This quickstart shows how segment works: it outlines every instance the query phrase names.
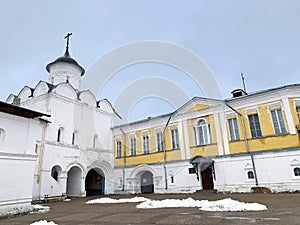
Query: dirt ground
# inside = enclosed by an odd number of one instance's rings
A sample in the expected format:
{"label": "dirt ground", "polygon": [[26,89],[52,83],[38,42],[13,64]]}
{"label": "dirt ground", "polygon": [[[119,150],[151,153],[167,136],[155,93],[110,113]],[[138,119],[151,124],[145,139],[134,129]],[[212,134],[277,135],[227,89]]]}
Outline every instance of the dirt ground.
{"label": "dirt ground", "polygon": [[[217,193],[213,194],[189,194],[167,195],[138,195],[152,199],[159,199],[174,198],[179,199],[190,197],[200,200],[217,200],[226,198],[230,198],[245,202],[256,202],[264,204],[268,207],[268,211],[222,212],[209,212],[201,211],[197,208],[175,208],[153,209],[135,209],[136,203],[106,204],[95,204],[89,205],[84,202],[102,196],[95,196],[91,197],[74,199],[68,202],[55,202],[42,204],[51,207],[49,212],[41,214],[25,215],[2,219],[0,221],[0,225],[28,225],[34,222],[42,220],[53,221],[59,225],[88,225],[105,224],[109,225],[134,224],[201,224],[209,225],[212,224],[229,225],[242,224],[287,225],[300,225],[300,193],[260,194],[226,194]],[[105,196],[106,197],[118,198],[135,197],[133,196],[115,195]]]}

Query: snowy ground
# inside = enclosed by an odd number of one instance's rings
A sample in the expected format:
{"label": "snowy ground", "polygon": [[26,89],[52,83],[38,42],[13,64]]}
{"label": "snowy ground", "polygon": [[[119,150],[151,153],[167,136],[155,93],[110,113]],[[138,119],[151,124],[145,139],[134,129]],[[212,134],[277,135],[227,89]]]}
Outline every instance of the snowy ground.
{"label": "snowy ground", "polygon": [[39,204],[35,205],[32,205],[34,211],[31,212],[31,214],[41,213],[45,213],[49,211],[50,209],[50,207],[46,206],[38,205]]}
{"label": "snowy ground", "polygon": [[125,198],[123,199],[114,199],[106,197],[102,198],[100,198],[88,201],[85,203],[89,204],[106,203],[106,204],[115,203],[129,203],[144,202],[148,200],[149,200],[149,199],[142,197]]}
{"label": "snowy ground", "polygon": [[256,211],[267,210],[267,206],[257,203],[247,203],[241,202],[227,198],[220,200],[216,201],[200,200],[194,200],[193,198],[181,199],[173,199],[157,200],[153,200],[141,197],[136,197],[132,198],[120,199],[104,198],[100,198],[88,201],[87,204],[92,204],[103,203],[107,204],[114,203],[139,202],[142,202],[135,207],[144,209],[155,208],[167,208],[190,207],[197,207],[201,210],[206,211]]}
{"label": "snowy ground", "polygon": [[[241,202],[234,200],[230,198],[226,198],[221,200],[214,201],[202,200],[194,200],[193,198],[179,199],[152,200],[147,198],[141,197],[126,198],[120,199],[115,199],[104,197],[105,198],[100,198],[92,200],[86,202],[86,204],[101,204],[124,203],[137,203],[136,208],[146,209],[157,208],[168,208],[191,207],[196,207],[200,210],[207,211],[213,211],[217,212],[226,211],[258,211],[267,210],[267,206],[257,203],[249,203]],[[39,213],[43,213],[49,211],[50,209],[48,206],[34,205],[35,210]],[[31,225],[58,225],[52,221],[41,220],[30,224]]]}

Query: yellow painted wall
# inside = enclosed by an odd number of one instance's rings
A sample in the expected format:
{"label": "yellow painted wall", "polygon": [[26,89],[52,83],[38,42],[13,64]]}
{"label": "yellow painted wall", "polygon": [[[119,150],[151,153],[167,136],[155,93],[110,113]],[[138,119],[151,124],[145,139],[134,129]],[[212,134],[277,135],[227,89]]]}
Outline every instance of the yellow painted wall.
{"label": "yellow painted wall", "polygon": [[[277,135],[275,137],[271,115],[268,107],[273,104],[275,108],[278,101],[263,104],[253,107],[258,109],[259,120],[262,132],[262,137],[258,138],[252,138],[250,131],[248,118],[244,111],[250,108],[243,108],[238,110],[244,117],[246,136],[248,140],[250,151],[258,151],[292,147],[299,146],[300,142],[298,134],[290,135],[291,134]],[[191,158],[198,155],[207,156],[214,156],[219,154],[216,135],[216,129],[220,129],[221,134],[224,127],[220,127],[216,128],[213,114],[202,117],[199,117],[187,120],[187,134],[182,134],[178,133],[178,141],[180,141],[180,135],[188,136],[190,147],[189,149],[183,149],[186,151],[190,151]],[[163,162],[163,152],[157,152],[156,145],[156,129],[164,130],[164,123],[159,127],[152,127],[148,129],[150,154],[142,154],[142,140],[141,135],[144,130],[137,130],[130,133],[135,133],[136,139],[136,156],[130,156],[130,143],[128,134],[126,134],[126,165],[131,166],[142,164],[156,163]],[[231,154],[246,152],[246,145],[244,139],[244,133],[242,123],[242,119],[237,115],[231,115],[226,117],[226,127],[228,135],[228,140],[222,140],[222,145],[224,148],[224,141],[229,141],[229,149]],[[196,123],[199,118],[206,120],[206,122],[210,124],[212,144],[203,146],[195,146],[193,126],[194,127]],[[173,123],[166,129],[165,136],[165,148],[167,152],[167,161],[181,160],[181,152],[179,149],[175,150],[171,150],[171,141],[170,129],[177,126],[177,124]],[[236,117],[238,122],[240,141],[230,141],[230,136],[227,119]],[[118,167],[123,166],[124,160],[124,135],[122,135],[122,158],[115,158],[115,166]],[[289,101],[291,109],[293,120],[295,124],[299,124],[293,100],[291,97]],[[205,105],[197,105],[192,108],[189,111],[205,109]],[[288,129],[285,109],[283,112],[286,128]],[[116,154],[116,140],[115,142],[115,156]],[[248,112],[248,115],[252,113],[254,112]]]}
{"label": "yellow painted wall", "polygon": [[202,146],[196,147],[191,147],[190,150],[191,158],[195,156],[199,155],[207,157],[210,156],[214,156],[218,155],[218,148],[217,144],[213,144],[213,145]]}
{"label": "yellow painted wall", "polygon": [[210,108],[210,106],[209,105],[197,104],[196,105],[189,109],[187,112],[188,114],[188,112],[192,112],[205,109]]}
{"label": "yellow painted wall", "polygon": [[[130,166],[133,165],[137,165],[146,163],[158,163],[164,161],[163,152],[157,152],[156,139],[156,129],[163,131],[164,127],[163,125],[159,127],[154,127],[147,129],[133,131],[127,134],[126,135],[126,141],[124,146],[124,135],[122,135],[122,157],[118,158],[115,158],[115,167],[123,166],[124,162],[124,148],[126,144],[126,165]],[[181,154],[180,150],[176,149],[177,150],[171,150],[171,134],[168,129],[175,129],[172,127],[176,127],[176,123],[170,123],[168,127],[165,132],[165,139],[164,146],[167,153],[167,161],[180,160],[181,158]],[[149,154],[142,154],[142,137],[144,131],[148,131],[149,141]],[[129,137],[135,133],[136,143],[136,156],[130,156],[130,139]],[[115,137],[114,151],[116,157],[116,139]],[[180,139],[180,135],[178,132],[178,142]]]}
{"label": "yellow painted wall", "polygon": [[[251,151],[267,150],[274,149],[292,147],[299,146],[300,142],[299,141],[298,135],[292,135],[288,134],[280,135],[275,135],[271,115],[267,106],[272,104],[274,102],[269,102],[269,103],[258,105],[258,112],[259,118],[262,134],[262,138],[251,138],[251,136],[248,118],[246,114],[244,114],[244,109],[237,110],[244,115],[245,127],[248,140],[250,152]],[[242,125],[242,121],[239,115],[238,117],[237,115],[239,131],[241,141],[237,141],[229,142],[230,153],[232,154],[237,153],[246,152],[246,145],[244,139],[244,134]],[[297,117],[296,112],[291,99],[289,100],[290,104],[294,122],[296,121]],[[286,128],[288,130],[286,115],[284,109],[283,112]],[[227,122],[228,140],[230,140],[230,136],[228,124]],[[226,119],[232,118],[234,116],[228,116]],[[278,108],[277,106],[273,108]]]}

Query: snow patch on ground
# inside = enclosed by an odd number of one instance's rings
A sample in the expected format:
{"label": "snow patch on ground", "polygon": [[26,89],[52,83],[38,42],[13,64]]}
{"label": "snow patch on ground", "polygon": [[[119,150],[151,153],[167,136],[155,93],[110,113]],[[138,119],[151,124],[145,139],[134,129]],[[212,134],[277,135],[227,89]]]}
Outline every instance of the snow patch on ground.
{"label": "snow patch on ground", "polygon": [[32,205],[34,211],[32,212],[31,213],[31,214],[40,213],[45,213],[49,211],[50,211],[50,207],[46,206],[38,205],[38,204],[36,205]]}
{"label": "snow patch on ground", "polygon": [[100,203],[104,204],[111,203],[130,203],[143,202],[149,200],[149,199],[142,197],[137,197],[121,199],[114,199],[106,197],[102,198],[100,198],[92,200],[86,202],[86,204],[96,204]]}
{"label": "snow patch on ground", "polygon": [[45,220],[41,220],[30,224],[31,225],[58,225],[52,221],[48,222]]}
{"label": "snow patch on ground", "polygon": [[228,198],[216,201],[200,200],[195,200],[191,198],[186,198],[188,199],[176,199],[154,200],[148,200],[137,205],[136,207],[139,208],[147,209],[152,208],[160,208],[193,207],[199,207],[200,210],[207,211],[256,211],[267,210],[267,206],[257,203],[247,203],[241,202]]}
{"label": "snow patch on ground", "polygon": [[86,204],[96,204],[100,203],[104,204],[119,203],[129,203],[142,202],[135,207],[138,208],[146,209],[157,208],[167,208],[190,207],[197,207],[201,210],[206,211],[258,211],[267,210],[267,206],[257,203],[249,203],[241,202],[234,200],[230,198],[226,198],[221,200],[214,201],[202,200],[194,200],[193,198],[181,199],[173,199],[157,200],[153,200],[142,197],[137,197],[121,199],[115,199],[104,197],[105,198],[100,198],[92,200],[86,202]]}

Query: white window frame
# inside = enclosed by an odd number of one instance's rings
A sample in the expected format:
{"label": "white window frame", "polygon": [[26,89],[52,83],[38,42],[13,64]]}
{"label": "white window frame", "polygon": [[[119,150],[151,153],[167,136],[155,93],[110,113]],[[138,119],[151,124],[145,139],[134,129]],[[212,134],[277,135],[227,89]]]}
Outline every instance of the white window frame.
{"label": "white window frame", "polygon": [[[211,137],[210,124],[207,123],[205,119],[199,119],[196,121],[196,125],[192,128],[194,128],[194,137],[195,145],[197,146],[201,146],[211,144]],[[203,120],[204,124],[200,124]]]}
{"label": "white window frame", "polygon": [[298,158],[294,158],[290,163],[292,175],[292,179],[295,180],[300,180],[300,176],[295,176],[295,171],[293,171],[297,168],[300,168],[300,159]]}
{"label": "white window frame", "polygon": [[[142,142],[142,154],[149,154],[150,152],[149,146],[150,140],[149,142],[150,137],[149,136],[149,132],[145,131],[147,132],[142,132],[141,136]],[[147,140],[146,138],[147,136]]]}
{"label": "white window frame", "polygon": [[284,118],[284,116],[282,108],[276,108],[272,109],[269,109],[270,114],[272,122],[274,133],[275,135],[286,134],[287,132],[286,126]]}
{"label": "white window frame", "polygon": [[298,120],[300,124],[300,105],[296,105],[295,108],[298,119]]}
{"label": "white window frame", "polygon": [[116,158],[118,158],[122,157],[122,144],[121,140],[117,140],[116,143]]}
{"label": "white window frame", "polygon": [[[179,141],[178,143],[179,138],[178,129],[176,128],[172,128],[174,129],[170,129],[170,133],[171,141],[170,146],[171,144],[171,149],[178,149],[179,147]],[[174,133],[175,131],[175,135]]]}
{"label": "white window frame", "polygon": [[[245,175],[246,179],[246,183],[254,183],[255,181],[255,177],[254,170],[252,164],[253,163],[248,162],[244,167]],[[253,173],[253,178],[249,178],[248,173],[251,172]]]}
{"label": "white window frame", "polygon": [[136,137],[134,136],[129,136],[130,144],[130,154],[131,156],[135,156],[136,154]]}
{"label": "white window frame", "polygon": [[228,128],[230,136],[230,140],[233,141],[235,141],[240,140],[239,129],[238,125],[238,121],[236,117],[232,117],[234,118],[228,118],[227,120],[228,124]]}
{"label": "white window frame", "polygon": [[160,132],[156,132],[156,148],[157,152],[161,152],[164,151],[164,140],[163,133],[161,130]]}
{"label": "white window frame", "polygon": [[[247,115],[248,119],[249,127],[251,138],[257,138],[262,137],[262,131],[260,123],[259,116],[258,112],[254,113],[252,113]],[[254,130],[256,134],[255,136],[253,135],[252,134],[251,124],[250,121],[250,117],[255,116],[253,115],[257,115],[258,122],[259,126],[260,135],[257,134],[258,129],[257,128],[255,124],[256,124],[256,122],[254,123],[255,129],[256,130]]]}

